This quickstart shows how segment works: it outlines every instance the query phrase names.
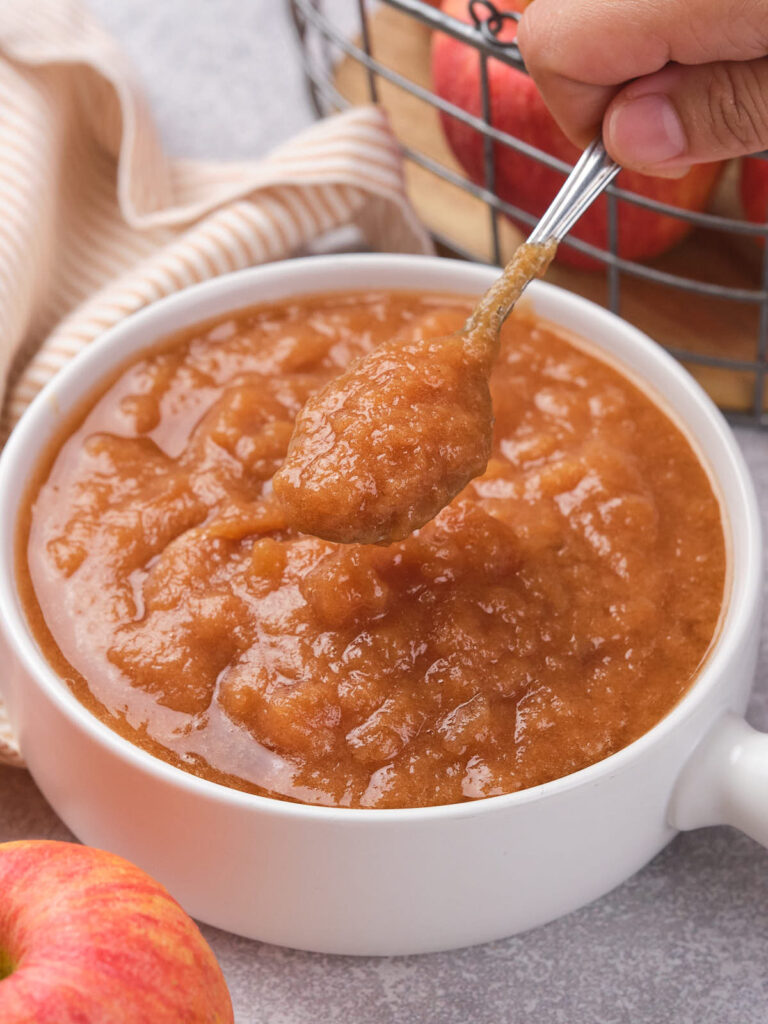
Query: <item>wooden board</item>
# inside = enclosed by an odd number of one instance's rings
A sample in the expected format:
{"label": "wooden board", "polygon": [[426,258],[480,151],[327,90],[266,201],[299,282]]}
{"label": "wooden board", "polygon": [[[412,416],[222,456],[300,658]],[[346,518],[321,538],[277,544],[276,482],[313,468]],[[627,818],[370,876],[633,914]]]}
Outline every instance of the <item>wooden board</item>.
{"label": "wooden board", "polygon": [[[754,362],[757,353],[758,307],[753,304],[711,298],[622,275],[620,314],[669,348]],[[493,252],[490,216],[486,203],[409,160],[406,165],[407,185],[412,202],[428,229],[481,260],[491,260]],[[759,288],[761,249],[752,238],[696,229],[682,244],[649,265],[667,272],[728,286]],[[371,18],[371,42],[375,58],[420,86],[430,90],[430,31],[427,26],[383,4]],[[388,110],[394,130],[403,143],[465,179],[444,138],[436,110],[430,104],[379,78],[377,82],[380,103]],[[755,384],[754,374],[686,363],[723,409],[751,411]],[[555,264],[546,278],[606,306],[607,286],[605,272],[576,270]],[[368,72],[352,58],[344,58],[335,69],[335,86],[352,104],[370,103]],[[737,184],[738,166],[728,167],[711,205],[713,212],[738,217]],[[502,257],[506,261],[523,236],[505,217],[498,218]]]}

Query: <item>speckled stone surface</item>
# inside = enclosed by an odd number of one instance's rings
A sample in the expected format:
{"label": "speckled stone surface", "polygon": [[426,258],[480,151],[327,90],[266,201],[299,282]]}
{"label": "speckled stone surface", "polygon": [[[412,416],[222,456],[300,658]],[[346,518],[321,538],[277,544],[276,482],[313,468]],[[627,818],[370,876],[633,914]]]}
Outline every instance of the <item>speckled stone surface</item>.
{"label": "speckled stone surface", "polygon": [[[640,874],[600,901],[549,926],[509,940],[451,953],[395,959],[351,959],[299,953],[248,941],[208,928],[203,929],[222,965],[234,999],[237,1024],[665,1024],[764,1024],[768,1019],[768,852],[730,829],[711,829],[680,836]],[[168,147],[177,154],[234,158],[259,154],[311,120],[294,56],[291,29],[281,0],[90,0],[92,6],[129,52],[149,96]],[[27,772],[0,768],[0,841],[25,837],[69,838],[67,831],[48,807]],[[768,521],[768,435],[741,431],[737,434],[758,485],[764,517]],[[749,717],[754,724],[768,729],[768,624],[763,624],[761,664]],[[352,18],[356,4],[343,0],[343,15]]]}

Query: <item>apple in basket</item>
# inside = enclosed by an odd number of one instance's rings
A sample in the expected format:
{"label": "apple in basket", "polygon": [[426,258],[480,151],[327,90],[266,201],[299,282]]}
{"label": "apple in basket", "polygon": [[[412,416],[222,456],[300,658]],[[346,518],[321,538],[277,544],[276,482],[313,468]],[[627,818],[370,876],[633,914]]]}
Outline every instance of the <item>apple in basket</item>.
{"label": "apple in basket", "polygon": [[[492,120],[495,127],[572,165],[579,153],[557,126],[531,77],[492,58],[488,65]],[[502,199],[531,214],[541,216],[565,178],[562,174],[498,142],[495,146],[496,192]],[[432,85],[439,96],[477,117],[482,117],[479,55],[474,48],[437,31],[432,38]],[[619,202],[618,251],[627,260],[645,260],[661,254],[683,238],[691,228],[686,222],[624,202]],[[633,171],[623,171],[616,182],[621,188],[687,210],[704,210],[723,164],[698,164],[679,180],[652,178]],[[447,142],[471,180],[485,185],[483,139],[478,131],[450,116],[440,113]],[[582,216],[572,235],[599,247],[608,248],[608,199],[603,196]],[[460,21],[471,22],[468,0],[444,0],[442,11]],[[575,266],[597,267],[600,263],[564,245],[558,258]],[[505,12],[523,10],[522,0],[494,0],[496,8]],[[515,21],[506,19],[499,36],[502,41],[514,40],[517,29]]]}
{"label": "apple in basket", "polygon": [[71,843],[32,840],[0,844],[0,1021],[4,1024],[199,1024],[233,1024],[233,1013],[228,990],[214,955],[195,924],[162,886],[132,864],[113,854]]}

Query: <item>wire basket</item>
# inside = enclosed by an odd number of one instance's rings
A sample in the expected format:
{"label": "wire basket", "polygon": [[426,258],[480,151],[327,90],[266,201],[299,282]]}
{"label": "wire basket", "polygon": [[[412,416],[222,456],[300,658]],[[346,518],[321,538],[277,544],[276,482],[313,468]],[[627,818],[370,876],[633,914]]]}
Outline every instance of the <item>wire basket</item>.
{"label": "wire basket", "polygon": [[[477,130],[483,137],[484,185],[470,181],[449,154],[435,156],[415,137],[404,137],[393,118],[407,166],[420,176],[422,196],[426,177],[439,189],[454,189],[482,207],[484,246],[468,245],[431,219],[415,200],[442,253],[499,265],[509,256],[505,242],[510,220],[531,226],[538,218],[500,198],[496,191],[496,146],[507,146],[566,176],[571,166],[493,125],[487,64],[491,57],[524,72],[524,63],[515,43],[501,42],[496,38],[509,14],[498,10],[490,0],[471,0],[472,25],[459,22],[423,0],[289,0],[311,102],[320,118],[359,102],[381,102],[386,106],[398,106],[400,95],[423,106],[424,125],[435,122],[440,111]],[[701,212],[682,209],[612,186],[608,190],[608,246],[604,249],[571,237],[567,243],[601,266],[597,271],[556,270],[557,283],[584,294],[650,333],[691,370],[733,422],[768,428],[768,224],[752,224],[733,215],[732,209]],[[383,46],[383,33],[395,25],[401,43],[420,36],[427,48],[430,32],[439,30],[474,48],[478,53],[482,117],[476,117],[433,93],[427,76],[402,65],[402,45]],[[676,254],[640,264],[616,254],[622,205],[631,204],[682,220],[693,227],[691,241],[675,248]],[[358,83],[354,89],[344,88],[353,79]]]}

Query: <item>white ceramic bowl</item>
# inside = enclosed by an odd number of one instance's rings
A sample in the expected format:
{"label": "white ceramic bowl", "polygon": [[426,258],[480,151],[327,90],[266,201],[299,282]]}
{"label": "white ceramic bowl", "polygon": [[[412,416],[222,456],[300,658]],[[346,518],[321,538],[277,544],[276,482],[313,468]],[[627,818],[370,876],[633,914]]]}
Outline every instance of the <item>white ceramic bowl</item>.
{"label": "white ceramic bowl", "polygon": [[528,294],[535,311],[608,351],[671,407],[695,443],[719,488],[728,538],[730,574],[726,613],[720,636],[693,688],[657,726],[625,749],[580,772],[526,791],[467,804],[404,810],[345,810],[292,804],[231,790],[186,774],[126,742],[89,714],[50,669],[28,629],[14,585],[14,534],[19,506],[32,468],[61,421],[116,365],[174,330],[239,307],[308,292],[357,288],[412,288],[451,292],[479,292],[491,282],[494,271],[466,263],[402,256],[348,255],[292,261],[242,272],[191,288],[128,318],[84,352],[42,392],[19,424],[0,459],[0,637],[2,665],[0,684],[30,770],[51,805],[81,841],[122,854],[164,883],[194,917],[245,936],[303,949],[346,954],[400,954],[440,950],[499,938],[546,922],[604,894],[643,866],[681,829],[722,822],[733,824],[768,845],[768,740],[741,720],[754,674],[759,635],[761,540],[755,495],[744,461],[720,413],[686,372],[643,334],[591,303],[546,284],[532,284]]}

